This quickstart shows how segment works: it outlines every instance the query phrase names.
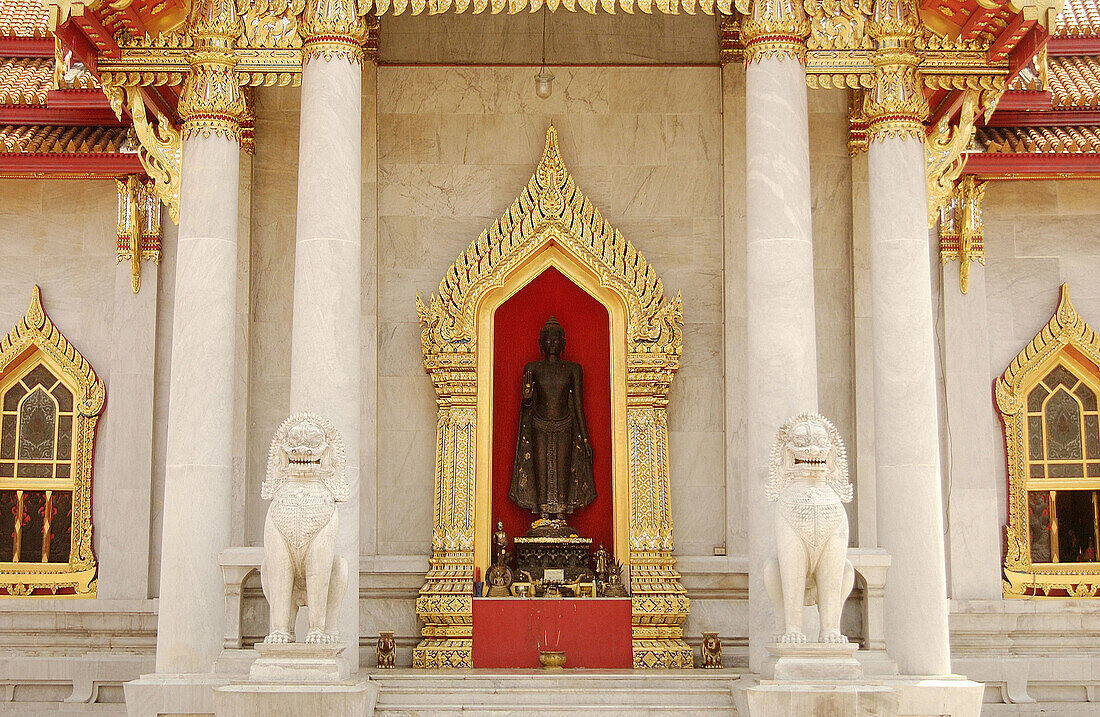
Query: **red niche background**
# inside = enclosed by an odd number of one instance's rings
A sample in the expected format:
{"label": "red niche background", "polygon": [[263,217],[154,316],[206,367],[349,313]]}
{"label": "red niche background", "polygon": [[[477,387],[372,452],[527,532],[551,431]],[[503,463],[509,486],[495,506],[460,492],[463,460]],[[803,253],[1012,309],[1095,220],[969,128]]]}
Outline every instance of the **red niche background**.
{"label": "red niche background", "polygon": [[613,553],[612,455],[610,385],[610,319],[605,307],[554,267],[549,267],[497,309],[494,319],[494,344],[492,456],[492,531],[500,520],[510,537],[523,536],[537,516],[513,504],[508,497],[515,453],[522,394],[523,365],[541,357],[538,341],[539,331],[550,316],[555,316],[565,331],[566,344],[562,357],[582,365],[584,408],[594,455],[593,469],[597,498],[590,504],[565,517],[581,536],[593,538],[593,549],[601,543]]}

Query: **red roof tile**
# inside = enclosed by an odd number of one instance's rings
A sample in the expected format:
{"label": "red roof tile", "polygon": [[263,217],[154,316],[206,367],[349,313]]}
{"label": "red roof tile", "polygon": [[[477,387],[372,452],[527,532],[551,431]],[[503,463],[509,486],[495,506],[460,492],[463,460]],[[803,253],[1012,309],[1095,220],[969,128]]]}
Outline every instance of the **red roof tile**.
{"label": "red roof tile", "polygon": [[1012,153],[1073,154],[1100,154],[1100,128],[1081,126],[1071,127],[978,128],[976,138],[979,145],[983,147],[986,153],[1006,154]]}
{"label": "red roof tile", "polygon": [[53,60],[49,58],[29,59],[0,58],[0,104],[9,106],[18,105],[45,106],[47,99],[47,93],[52,88],[53,74]]}
{"label": "red roof tile", "polygon": [[1054,35],[1058,37],[1093,37],[1100,36],[1100,0],[1066,0],[1063,9],[1058,16]]}
{"label": "red roof tile", "polygon": [[0,152],[41,153],[65,153],[118,152],[126,139],[128,130],[124,127],[99,127],[15,126],[10,125],[0,127]]}

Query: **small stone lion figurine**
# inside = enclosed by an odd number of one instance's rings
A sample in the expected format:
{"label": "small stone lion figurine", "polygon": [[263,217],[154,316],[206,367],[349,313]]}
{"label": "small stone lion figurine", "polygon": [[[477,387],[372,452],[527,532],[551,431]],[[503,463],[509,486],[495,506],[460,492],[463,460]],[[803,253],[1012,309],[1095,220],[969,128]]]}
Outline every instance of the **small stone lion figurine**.
{"label": "small stone lion figurine", "polygon": [[820,617],[820,643],[846,643],[848,638],[839,631],[842,607],[853,586],[854,570],[847,558],[849,527],[844,503],[852,501],[853,491],[849,482],[846,453],[839,432],[829,420],[816,413],[803,413],[788,419],[778,431],[771,453],[769,482],[766,488],[767,499],[775,503],[775,530],[778,556],[766,562],[764,573],[765,586],[773,603],[776,618],[778,643],[803,643],[808,640],[802,630],[802,608],[817,603]]}
{"label": "small stone lion figurine", "polygon": [[711,669],[720,669],[722,666],[722,649],[718,632],[704,632],[701,647],[702,668]]}
{"label": "small stone lion figurine", "polygon": [[311,644],[337,643],[338,635],[333,625],[339,604],[347,585],[347,560],[335,554],[338,520],[336,503],[348,500],[350,490],[345,471],[345,450],[341,437],[329,421],[308,411],[290,415],[276,430],[270,446],[266,478],[262,484],[261,498],[272,500],[264,526],[264,557],[261,567],[261,583],[270,610],[268,643],[288,643],[293,641],[292,631],[298,607],[309,606],[309,629],[304,642]]}

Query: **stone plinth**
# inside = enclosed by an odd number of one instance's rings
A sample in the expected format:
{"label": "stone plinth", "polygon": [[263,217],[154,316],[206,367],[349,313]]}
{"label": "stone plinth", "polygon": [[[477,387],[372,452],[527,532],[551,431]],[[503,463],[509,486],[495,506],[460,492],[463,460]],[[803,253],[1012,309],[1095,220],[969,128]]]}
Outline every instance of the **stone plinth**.
{"label": "stone plinth", "polygon": [[273,715],[308,715],[312,717],[359,717],[373,714],[379,687],[368,681],[347,684],[305,685],[301,684],[238,684],[217,688],[214,692],[214,714],[218,717],[269,717]]}
{"label": "stone plinth", "polygon": [[900,698],[898,690],[885,686],[854,683],[834,685],[789,684],[761,684],[737,691],[738,715],[745,717],[813,717],[820,715],[843,717],[898,717]]}
{"label": "stone plinth", "polygon": [[852,643],[822,643],[774,644],[767,645],[769,656],[762,668],[762,676],[766,679],[786,681],[817,682],[826,682],[860,680],[863,676],[862,664],[854,657],[859,645]]}
{"label": "stone plinth", "polygon": [[339,658],[345,648],[343,644],[327,645],[318,645],[298,643],[280,644],[256,643],[255,648],[259,656],[250,667],[249,680],[254,683],[332,684],[347,679],[349,673],[347,661]]}

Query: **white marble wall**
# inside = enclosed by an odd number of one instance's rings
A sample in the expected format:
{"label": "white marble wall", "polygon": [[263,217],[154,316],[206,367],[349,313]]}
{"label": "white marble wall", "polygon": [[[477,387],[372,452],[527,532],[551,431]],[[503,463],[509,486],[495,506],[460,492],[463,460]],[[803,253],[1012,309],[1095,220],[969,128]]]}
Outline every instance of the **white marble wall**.
{"label": "white marble wall", "polygon": [[[1100,287],[1094,278],[1100,274],[1100,206],[1096,201],[1100,182],[1085,180],[988,182],[983,209],[987,266],[972,265],[971,296],[959,294],[957,261],[944,268],[945,305],[957,314],[956,325],[975,320],[984,324],[987,349],[947,325],[948,339],[943,346],[948,365],[971,366],[948,377],[948,390],[982,396],[982,405],[956,406],[942,432],[951,431],[949,439],[953,453],[976,438],[983,443],[946,467],[948,474],[947,526],[951,559],[950,582],[954,599],[995,598],[999,597],[1000,527],[1006,520],[1005,484],[1007,480],[1003,432],[992,394],[992,383],[1051,317],[1057,305],[1060,283],[1067,282],[1076,309],[1094,327],[1100,327]],[[967,515],[980,510],[987,516],[980,533]],[[988,355],[988,367],[975,366]],[[993,571],[978,569],[982,565],[993,565]],[[976,317],[964,315],[966,311],[979,313]]]}
{"label": "white marble wall", "polygon": [[[128,265],[120,281],[115,257],[117,194],[114,181],[28,180],[0,179],[0,332],[6,332],[27,312],[33,284],[40,284],[44,308],[59,329],[90,363],[106,386],[108,400],[99,423],[93,469],[93,544],[100,567],[100,597],[139,599],[147,597],[149,535],[148,526],[150,471],[132,473],[129,468],[140,462],[142,452],[148,467],[147,447],[129,445],[151,431],[152,419],[149,411],[152,365],[136,366],[119,358],[116,325],[149,346],[154,324],[152,292],[157,292],[156,268],[150,265],[139,297],[130,292]],[[125,526],[135,527],[137,535],[127,534]],[[147,413],[134,416],[135,405]],[[116,438],[127,434],[130,444]]]}

